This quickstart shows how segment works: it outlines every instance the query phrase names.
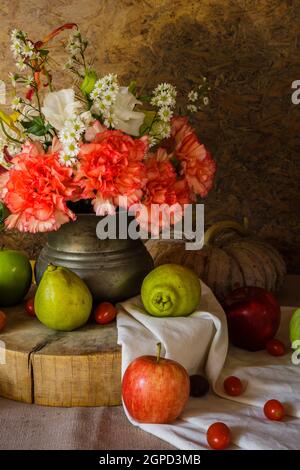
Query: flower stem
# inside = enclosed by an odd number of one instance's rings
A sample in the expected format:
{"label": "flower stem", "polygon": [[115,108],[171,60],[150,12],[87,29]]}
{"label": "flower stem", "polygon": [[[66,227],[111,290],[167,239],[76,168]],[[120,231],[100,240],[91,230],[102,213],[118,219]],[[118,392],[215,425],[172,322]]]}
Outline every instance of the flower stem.
{"label": "flower stem", "polygon": [[0,120],[0,124],[3,132],[7,138],[11,141],[21,144],[23,144],[23,142],[19,140],[14,138],[10,135],[9,135],[5,129],[5,128],[3,124],[2,120]]}
{"label": "flower stem", "polygon": [[156,348],[157,346],[156,353],[157,362],[158,364],[160,360],[161,350],[161,343],[159,343],[161,342],[157,343]]}

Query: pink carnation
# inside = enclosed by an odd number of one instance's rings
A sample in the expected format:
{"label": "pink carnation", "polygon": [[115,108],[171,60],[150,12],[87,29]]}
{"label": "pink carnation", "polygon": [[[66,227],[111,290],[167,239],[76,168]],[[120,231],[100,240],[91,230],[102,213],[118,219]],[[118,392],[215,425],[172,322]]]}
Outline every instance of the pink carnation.
{"label": "pink carnation", "polygon": [[172,156],[179,161],[181,168],[181,175],[185,177],[188,185],[191,191],[196,194],[204,198],[212,187],[216,170],[216,164],[203,144],[199,140],[195,131],[188,123],[188,117],[176,117],[172,119],[171,138],[165,142],[165,146]]}
{"label": "pink carnation", "polygon": [[[97,134],[93,143],[82,144],[79,155],[79,165],[76,177],[76,181],[82,190],[81,198],[92,200],[96,214],[101,215],[114,212],[114,206],[122,205],[126,207],[141,200],[145,176],[145,171],[143,160],[148,147],[148,139],[144,137],[140,139],[135,139],[119,131],[113,131],[107,130]],[[127,197],[127,204],[124,202]]]}
{"label": "pink carnation", "polygon": [[73,199],[75,195],[76,189],[72,183],[72,169],[60,166],[58,159],[57,154],[43,154],[37,146],[28,144],[24,147],[24,151],[12,159],[13,167],[7,172],[0,177],[0,198],[8,208],[11,213],[5,221],[6,226],[9,230],[15,228],[21,231],[34,233],[39,232],[46,232],[56,230],[63,224],[75,219],[75,215],[67,208],[66,202]]}
{"label": "pink carnation", "polygon": [[177,176],[174,166],[170,161],[169,157],[165,149],[159,148],[156,154],[151,155],[145,162],[147,183],[144,189],[143,207],[141,211],[137,216],[137,220],[144,230],[149,230],[153,235],[157,235],[159,231],[179,221],[183,215],[183,205],[191,202],[189,194],[190,192],[186,180]]}

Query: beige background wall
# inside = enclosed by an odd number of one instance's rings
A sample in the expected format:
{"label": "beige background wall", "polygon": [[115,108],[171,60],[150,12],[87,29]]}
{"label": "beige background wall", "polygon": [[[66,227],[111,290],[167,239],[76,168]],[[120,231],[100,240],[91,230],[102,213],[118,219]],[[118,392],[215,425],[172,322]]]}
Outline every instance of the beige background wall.
{"label": "beige background wall", "polygon": [[[34,39],[39,39],[60,24],[71,21],[78,23],[82,31],[90,39],[94,49],[89,50],[99,72],[117,72],[123,79],[136,78],[149,90],[157,81],[171,80],[184,91],[188,90],[202,73],[208,77],[212,85],[211,108],[195,120],[199,134],[212,152],[218,164],[218,175],[215,187],[206,201],[207,210],[216,210],[240,217],[247,216],[254,230],[281,250],[288,261],[290,271],[300,271],[299,231],[300,227],[299,191],[300,173],[300,108],[291,104],[291,81],[300,78],[300,2],[291,0],[61,0],[2,0],[0,6],[0,77],[5,78],[13,63],[9,50],[9,31],[15,27],[27,30]],[[57,55],[57,69],[62,65],[62,58]],[[26,240],[27,246],[32,246],[32,241]]]}

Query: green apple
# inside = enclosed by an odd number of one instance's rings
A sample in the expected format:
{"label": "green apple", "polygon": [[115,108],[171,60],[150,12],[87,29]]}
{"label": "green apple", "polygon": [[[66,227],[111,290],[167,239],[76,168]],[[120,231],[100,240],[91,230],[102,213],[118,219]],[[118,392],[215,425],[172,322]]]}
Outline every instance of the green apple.
{"label": "green apple", "polygon": [[26,255],[21,252],[13,250],[4,250],[0,250],[0,307],[9,307],[17,304],[22,301],[31,286],[32,276],[32,269],[29,260]]}
{"label": "green apple", "polygon": [[291,318],[289,327],[290,333],[290,339],[292,345],[294,341],[299,340],[300,340],[300,308],[298,308],[293,314],[293,315]]}

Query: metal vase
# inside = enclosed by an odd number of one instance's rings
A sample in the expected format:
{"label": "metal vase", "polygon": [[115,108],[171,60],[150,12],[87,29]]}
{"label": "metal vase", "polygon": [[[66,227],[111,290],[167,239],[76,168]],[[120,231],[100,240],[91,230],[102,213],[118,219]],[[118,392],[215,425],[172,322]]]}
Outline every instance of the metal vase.
{"label": "metal vase", "polygon": [[49,233],[47,244],[42,250],[36,264],[36,279],[38,284],[45,270],[50,263],[68,268],[78,274],[87,284],[96,302],[103,301],[115,302],[124,300],[136,295],[140,292],[141,285],[144,278],[154,267],[152,258],[141,240],[123,239],[110,239],[102,240],[97,237],[96,232],[97,223],[102,219],[92,214],[82,214],[77,216],[77,220],[73,223],[65,224],[56,232]]}

